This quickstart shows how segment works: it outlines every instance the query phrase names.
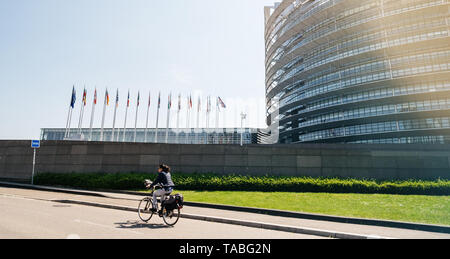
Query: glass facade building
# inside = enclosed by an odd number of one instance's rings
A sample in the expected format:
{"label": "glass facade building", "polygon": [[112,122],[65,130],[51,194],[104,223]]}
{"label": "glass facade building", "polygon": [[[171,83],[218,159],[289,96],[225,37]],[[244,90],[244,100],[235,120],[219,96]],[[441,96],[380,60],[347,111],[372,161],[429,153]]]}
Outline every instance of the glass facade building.
{"label": "glass facade building", "polygon": [[[136,131],[136,142],[141,143],[155,143],[155,136],[157,138],[156,143],[183,144],[226,144],[239,145],[241,140],[241,134],[242,132],[243,144],[256,144],[258,129],[248,128],[240,129],[236,128],[206,129],[199,129],[195,128],[189,129],[169,129],[166,143],[166,129],[162,128],[158,129],[158,135],[156,136],[156,129],[152,128],[147,130],[138,128]],[[41,140],[61,140],[84,141],[101,141],[101,129],[96,128],[92,130],[92,138],[90,129],[71,129],[69,133],[69,137],[65,138],[66,129],[62,128],[45,128],[41,130]],[[115,129],[114,140],[113,138],[112,129],[108,128],[103,130],[103,141],[112,142],[135,142],[135,129],[128,128],[124,131],[123,129]]]}
{"label": "glass facade building", "polygon": [[450,143],[450,0],[285,0],[265,9],[266,90],[267,122],[268,126],[277,125],[278,143]]}

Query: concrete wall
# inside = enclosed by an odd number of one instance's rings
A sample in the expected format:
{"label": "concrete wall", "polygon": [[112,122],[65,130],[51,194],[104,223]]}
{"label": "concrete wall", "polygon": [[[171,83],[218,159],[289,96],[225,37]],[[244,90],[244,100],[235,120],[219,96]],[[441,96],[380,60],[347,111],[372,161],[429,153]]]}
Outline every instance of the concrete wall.
{"label": "concrete wall", "polygon": [[[37,155],[37,172],[64,173],[78,172],[83,173],[92,173],[103,172],[107,173],[128,172],[154,172],[158,164],[162,162],[170,165],[174,172],[197,173],[213,172],[218,174],[283,175],[312,176],[314,177],[331,176],[382,179],[407,179],[411,178],[430,179],[439,177],[450,179],[450,145],[355,145],[325,144],[283,145],[264,146],[260,145],[239,146],[221,145],[182,145],[82,142],[43,141]],[[0,141],[0,178],[19,179],[30,179],[32,168],[32,150],[30,146],[30,141]]]}

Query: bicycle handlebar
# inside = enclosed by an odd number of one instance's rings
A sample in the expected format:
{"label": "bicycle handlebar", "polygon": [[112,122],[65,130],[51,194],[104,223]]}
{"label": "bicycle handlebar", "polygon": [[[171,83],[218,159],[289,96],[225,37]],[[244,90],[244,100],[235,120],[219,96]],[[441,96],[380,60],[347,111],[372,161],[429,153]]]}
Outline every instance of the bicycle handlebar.
{"label": "bicycle handlebar", "polygon": [[[149,180],[145,180],[144,183],[146,188],[149,189],[153,182]],[[157,187],[162,188],[164,187],[160,184],[157,184],[153,186],[152,189],[153,190]]]}

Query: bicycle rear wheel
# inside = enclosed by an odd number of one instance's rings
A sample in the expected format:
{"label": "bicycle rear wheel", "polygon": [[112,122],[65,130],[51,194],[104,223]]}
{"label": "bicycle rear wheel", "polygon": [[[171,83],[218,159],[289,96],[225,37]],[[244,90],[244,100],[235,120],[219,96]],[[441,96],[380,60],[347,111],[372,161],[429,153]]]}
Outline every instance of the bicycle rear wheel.
{"label": "bicycle rear wheel", "polygon": [[146,197],[140,201],[138,208],[138,213],[139,217],[142,221],[147,222],[152,218],[153,214],[152,209],[153,207],[152,198]]}
{"label": "bicycle rear wheel", "polygon": [[163,208],[163,219],[165,223],[169,226],[173,226],[178,222],[180,215],[180,209],[177,205],[177,208],[173,210],[166,210],[166,208]]}

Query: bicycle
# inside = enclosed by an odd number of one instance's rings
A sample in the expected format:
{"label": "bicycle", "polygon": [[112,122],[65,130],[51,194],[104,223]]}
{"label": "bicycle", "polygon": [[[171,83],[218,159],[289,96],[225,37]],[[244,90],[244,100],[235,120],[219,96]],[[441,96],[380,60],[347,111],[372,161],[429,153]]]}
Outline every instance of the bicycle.
{"label": "bicycle", "polygon": [[[166,196],[165,200],[161,202],[161,208],[159,216],[163,218],[164,222],[169,226],[174,226],[178,221],[180,217],[180,212],[183,207],[183,197],[181,194],[177,194],[173,196],[172,195]],[[148,197],[143,198],[140,202],[138,208],[138,213],[139,217],[142,221],[147,222],[150,220],[157,209],[153,207],[153,195],[156,186],[162,188],[162,186],[158,185],[151,188],[151,192]],[[144,184],[148,190],[152,182],[147,179]]]}

